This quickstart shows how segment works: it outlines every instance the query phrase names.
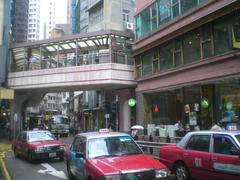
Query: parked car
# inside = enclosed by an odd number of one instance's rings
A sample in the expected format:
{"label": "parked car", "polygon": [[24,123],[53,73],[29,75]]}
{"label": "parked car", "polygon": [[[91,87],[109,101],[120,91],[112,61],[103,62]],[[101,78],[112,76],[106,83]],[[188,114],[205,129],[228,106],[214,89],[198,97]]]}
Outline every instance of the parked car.
{"label": "parked car", "polygon": [[50,128],[51,132],[57,135],[63,135],[68,136],[70,127],[70,118],[69,120],[68,116],[62,115],[53,115],[49,121],[50,121]]}
{"label": "parked car", "polygon": [[117,132],[109,132],[108,130],[104,131],[100,130],[100,132],[95,132],[81,133],[76,135],[72,143],[69,148],[66,148],[65,157],[69,179],[78,178],[76,179],[106,180],[134,179],[148,180],[161,179],[166,179],[168,176],[168,170],[165,165],[164,165],[157,160],[144,153],[141,149],[136,143],[128,134]]}
{"label": "parked car", "polygon": [[32,130],[28,131],[21,131],[16,139],[12,141],[12,147],[14,154],[17,158],[19,156],[27,158],[30,162],[31,162],[36,159],[40,159],[59,158],[63,160],[64,154],[64,147],[65,147],[63,142],[56,140],[55,136],[49,131],[45,130]]}
{"label": "parked car", "polygon": [[198,131],[194,132],[190,132],[184,136],[182,140],[176,145],[167,145],[160,147],[160,161],[164,163],[175,175],[178,180],[187,180],[191,178],[205,180],[203,179],[207,179],[214,178],[218,180],[240,180],[240,131]]}

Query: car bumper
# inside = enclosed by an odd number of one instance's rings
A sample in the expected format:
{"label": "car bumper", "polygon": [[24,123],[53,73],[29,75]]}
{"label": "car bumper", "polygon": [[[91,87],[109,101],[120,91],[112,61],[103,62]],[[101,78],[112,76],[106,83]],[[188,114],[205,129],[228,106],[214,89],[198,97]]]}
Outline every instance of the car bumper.
{"label": "car bumper", "polygon": [[35,159],[50,159],[59,158],[63,159],[64,155],[64,151],[54,151],[50,152],[35,152],[32,154],[32,158]]}

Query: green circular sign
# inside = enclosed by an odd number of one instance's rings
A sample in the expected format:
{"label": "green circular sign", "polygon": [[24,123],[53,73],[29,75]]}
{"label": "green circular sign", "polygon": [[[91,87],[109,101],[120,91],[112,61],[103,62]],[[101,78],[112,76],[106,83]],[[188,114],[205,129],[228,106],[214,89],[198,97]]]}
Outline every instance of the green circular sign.
{"label": "green circular sign", "polygon": [[205,109],[209,107],[209,102],[205,99],[204,98],[201,102],[201,107]]}
{"label": "green circular sign", "polygon": [[231,101],[228,101],[226,104],[226,109],[228,110],[232,110],[233,104]]}
{"label": "green circular sign", "polygon": [[135,106],[136,102],[137,101],[133,98],[130,98],[128,101],[128,105],[132,107]]}

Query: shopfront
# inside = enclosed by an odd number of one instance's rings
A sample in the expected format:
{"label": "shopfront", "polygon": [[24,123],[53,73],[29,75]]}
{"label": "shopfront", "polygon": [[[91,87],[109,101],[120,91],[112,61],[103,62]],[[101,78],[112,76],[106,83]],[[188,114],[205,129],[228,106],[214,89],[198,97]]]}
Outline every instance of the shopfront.
{"label": "shopfront", "polygon": [[216,123],[220,121],[227,116],[229,119],[229,124],[232,120],[234,122],[230,125],[236,125],[235,122],[239,120],[240,114],[240,77],[235,78],[231,78],[222,80],[218,80],[210,82],[194,85],[185,86],[180,88],[173,89],[155,92],[153,93],[144,93],[144,125],[147,126],[148,124],[163,125],[173,125],[179,120],[181,120],[185,128],[190,126],[190,130],[194,130],[199,128],[202,130],[210,129],[214,123]]}

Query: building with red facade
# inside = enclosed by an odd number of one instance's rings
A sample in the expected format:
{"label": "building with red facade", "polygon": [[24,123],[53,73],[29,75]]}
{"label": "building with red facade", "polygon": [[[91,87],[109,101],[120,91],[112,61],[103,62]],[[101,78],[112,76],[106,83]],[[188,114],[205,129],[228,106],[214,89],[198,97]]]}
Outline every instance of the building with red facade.
{"label": "building with red facade", "polygon": [[145,127],[149,124],[162,125],[173,125],[180,119],[185,127],[189,125],[191,129],[198,127],[201,129],[209,129],[213,123],[220,121],[224,116],[228,116],[232,120],[238,119],[240,115],[240,51],[238,42],[240,33],[240,1],[236,0],[136,0],[136,10],[135,15],[136,27],[136,48],[134,52],[135,64],[135,78],[138,84],[136,89],[137,107],[137,122],[144,125]]}

